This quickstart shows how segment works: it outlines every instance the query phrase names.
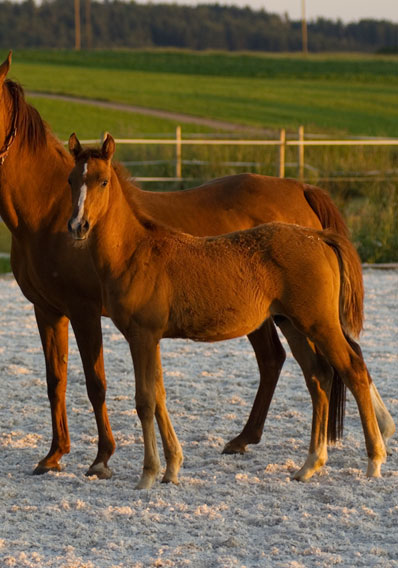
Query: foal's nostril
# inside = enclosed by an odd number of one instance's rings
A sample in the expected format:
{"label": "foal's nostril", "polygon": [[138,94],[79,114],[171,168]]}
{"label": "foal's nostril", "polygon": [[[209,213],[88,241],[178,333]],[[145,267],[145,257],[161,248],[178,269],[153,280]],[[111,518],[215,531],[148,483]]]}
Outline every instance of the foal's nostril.
{"label": "foal's nostril", "polygon": [[67,227],[68,225],[68,231],[72,234],[74,238],[79,240],[85,238],[89,230],[90,226],[89,222],[85,218],[79,221],[75,219],[71,218],[68,222]]}

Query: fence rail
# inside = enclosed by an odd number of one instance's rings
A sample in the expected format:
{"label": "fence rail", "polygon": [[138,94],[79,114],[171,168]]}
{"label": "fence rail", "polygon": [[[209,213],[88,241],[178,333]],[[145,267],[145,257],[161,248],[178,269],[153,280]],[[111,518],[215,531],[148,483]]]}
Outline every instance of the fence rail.
{"label": "fence rail", "polygon": [[[249,139],[210,139],[182,138],[181,126],[176,126],[176,138],[142,138],[120,139],[115,140],[118,145],[175,145],[175,176],[169,177],[136,177],[136,181],[165,181],[176,182],[191,179],[182,177],[182,168],[183,164],[182,153],[183,146],[255,146],[274,146],[279,149],[278,160],[278,177],[285,177],[286,157],[286,147],[296,146],[298,150],[298,179],[304,179],[305,155],[305,147],[326,146],[398,146],[398,138],[366,138],[335,140],[331,139],[319,139],[315,140],[305,139],[303,126],[298,127],[298,139],[288,139],[284,127],[280,131],[279,138],[273,140]],[[82,144],[89,144],[98,143],[98,139],[82,140]]]}

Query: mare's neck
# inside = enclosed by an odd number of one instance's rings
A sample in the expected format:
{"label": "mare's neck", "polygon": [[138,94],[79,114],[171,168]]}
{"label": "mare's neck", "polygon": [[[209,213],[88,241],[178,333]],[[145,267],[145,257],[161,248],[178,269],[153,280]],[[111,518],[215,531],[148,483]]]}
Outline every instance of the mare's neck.
{"label": "mare's neck", "polygon": [[0,214],[15,238],[29,237],[44,227],[50,225],[55,230],[65,230],[64,225],[71,209],[71,198],[67,182],[68,175],[73,166],[73,161],[69,155],[50,132],[46,132],[46,137],[38,147],[34,147],[25,140],[21,131],[17,131],[16,137],[3,163],[0,167]]}

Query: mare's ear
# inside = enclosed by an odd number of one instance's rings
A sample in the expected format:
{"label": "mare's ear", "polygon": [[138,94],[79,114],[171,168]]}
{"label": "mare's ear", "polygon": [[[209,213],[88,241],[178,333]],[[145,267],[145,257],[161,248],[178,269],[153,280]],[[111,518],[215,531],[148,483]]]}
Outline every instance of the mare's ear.
{"label": "mare's ear", "polygon": [[0,66],[0,84],[2,85],[7,75],[11,65],[12,53],[12,51],[10,51],[7,57],[4,61]]}
{"label": "mare's ear", "polygon": [[69,146],[69,151],[71,154],[75,159],[76,160],[79,155],[82,151],[83,150],[81,145],[75,133],[72,133],[69,139],[68,148]]}
{"label": "mare's ear", "polygon": [[101,153],[104,160],[110,161],[112,158],[115,152],[116,146],[115,142],[113,138],[109,133],[105,133],[104,138],[103,145],[102,143]]}

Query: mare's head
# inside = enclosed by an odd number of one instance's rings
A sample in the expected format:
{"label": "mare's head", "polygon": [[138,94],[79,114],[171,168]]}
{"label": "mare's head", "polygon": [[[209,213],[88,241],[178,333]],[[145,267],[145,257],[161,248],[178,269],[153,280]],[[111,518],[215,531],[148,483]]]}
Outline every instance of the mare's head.
{"label": "mare's head", "polygon": [[[36,153],[42,150],[47,141],[47,131],[46,126],[37,110],[26,102],[23,89],[20,84],[7,78],[11,65],[11,60],[12,52],[10,51],[7,57],[0,66],[0,166],[5,161],[13,145],[15,140],[19,140],[19,144],[29,148],[32,153]],[[62,147],[57,141],[57,146]]]}
{"label": "mare's head", "polygon": [[[8,151],[15,137],[16,118],[9,120],[9,116],[13,113],[9,100],[7,89],[5,84],[7,75],[11,66],[11,58],[12,52],[10,51],[7,57],[0,66],[0,103],[1,107],[0,120],[0,161],[3,162],[8,153]],[[13,114],[17,114],[15,110]]]}
{"label": "mare's head", "polygon": [[111,161],[115,151],[115,142],[110,134],[106,134],[101,149],[83,149],[75,134],[71,134],[69,141],[69,150],[75,161],[75,166],[69,176],[69,183],[71,187],[72,195],[73,212],[68,224],[68,230],[76,240],[83,240],[87,238],[92,227],[101,216],[106,212],[109,201],[109,194],[112,169]]}

